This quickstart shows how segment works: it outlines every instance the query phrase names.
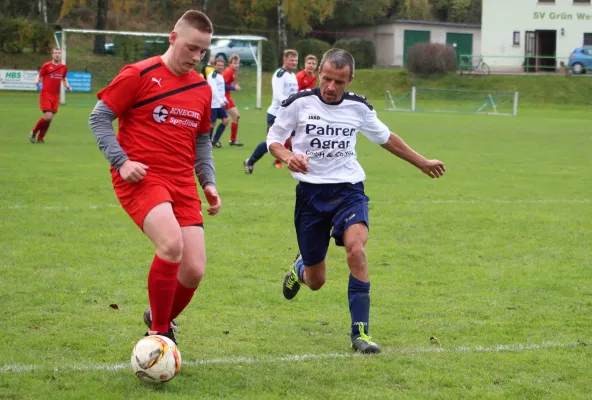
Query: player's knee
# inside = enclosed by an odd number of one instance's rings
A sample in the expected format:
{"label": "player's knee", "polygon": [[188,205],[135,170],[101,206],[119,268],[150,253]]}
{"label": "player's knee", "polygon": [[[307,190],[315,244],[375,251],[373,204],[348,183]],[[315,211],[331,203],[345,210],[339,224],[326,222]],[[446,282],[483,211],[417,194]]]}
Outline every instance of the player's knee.
{"label": "player's knee", "polygon": [[181,234],[168,236],[160,241],[157,245],[157,252],[164,258],[169,261],[176,262],[182,259],[183,249],[183,240]]}
{"label": "player's knee", "polygon": [[325,283],[326,279],[325,277],[316,277],[308,280],[307,284],[311,290],[315,291],[320,290]]}
{"label": "player's knee", "polygon": [[350,261],[365,260],[366,255],[365,254],[365,247],[363,243],[364,242],[359,241],[354,243],[347,247],[347,254],[348,262]]}

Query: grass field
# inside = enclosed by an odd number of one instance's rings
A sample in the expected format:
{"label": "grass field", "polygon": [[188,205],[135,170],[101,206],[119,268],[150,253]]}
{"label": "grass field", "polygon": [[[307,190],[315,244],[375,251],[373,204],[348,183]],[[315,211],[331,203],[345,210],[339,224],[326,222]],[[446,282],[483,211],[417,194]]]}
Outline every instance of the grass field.
{"label": "grass field", "polygon": [[[447,176],[433,181],[363,138],[358,143],[358,156],[368,175],[366,189],[371,201],[371,232],[367,248],[372,284],[371,334],[384,351],[378,356],[354,356],[349,349],[348,273],[342,248],[330,247],[327,283],[319,293],[303,290],[291,303],[283,299],[280,284],[296,252],[293,212],[295,182],[286,170],[273,169],[269,155],[261,161],[252,176],[245,176],[241,163],[264,136],[265,110],[242,110],[240,137],[248,146],[215,150],[218,186],[224,204],[219,216],[206,218],[208,262],[206,278],[189,308],[180,318],[179,341],[184,363],[179,376],[170,384],[155,388],[141,384],[129,370],[130,351],[146,330],[140,317],[147,305],[146,279],[153,248],[118,205],[112,189],[107,166],[86,123],[94,101],[89,97],[76,97],[59,111],[43,145],[28,143],[28,132],[39,117],[36,94],[2,93],[0,101],[5,116],[0,121],[0,254],[0,325],[3,347],[0,369],[0,399],[55,398],[145,399],[150,398],[381,398],[457,399],[462,398],[590,398],[592,327],[592,178],[590,172],[591,129],[588,109],[522,108],[518,118],[444,114],[414,114],[379,112],[379,117],[419,152],[447,163]],[[252,104],[252,99],[238,97],[237,104]]]}

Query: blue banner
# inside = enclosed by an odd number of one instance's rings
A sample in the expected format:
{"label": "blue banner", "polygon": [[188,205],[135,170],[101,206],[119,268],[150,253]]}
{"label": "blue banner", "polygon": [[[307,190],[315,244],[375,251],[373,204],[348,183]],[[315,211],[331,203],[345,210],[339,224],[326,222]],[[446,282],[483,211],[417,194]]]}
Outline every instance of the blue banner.
{"label": "blue banner", "polygon": [[91,92],[91,73],[87,72],[67,72],[67,79],[72,89],[72,92]]}

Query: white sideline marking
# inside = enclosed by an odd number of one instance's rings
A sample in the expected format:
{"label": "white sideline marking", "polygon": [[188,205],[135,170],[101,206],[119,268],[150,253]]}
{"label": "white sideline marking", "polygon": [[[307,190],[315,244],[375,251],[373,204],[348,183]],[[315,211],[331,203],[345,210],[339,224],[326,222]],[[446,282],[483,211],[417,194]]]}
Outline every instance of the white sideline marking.
{"label": "white sideline marking", "polygon": [[[447,353],[491,353],[532,351],[557,348],[566,348],[586,346],[582,343],[564,343],[544,342],[538,344],[534,343],[518,344],[505,344],[489,346],[461,346],[450,348],[433,346],[429,347],[405,348],[400,349],[390,348],[385,350],[377,357],[390,357],[402,354]],[[346,353],[310,354],[293,355],[281,357],[264,357],[260,358],[240,357],[234,357],[225,359],[191,360],[182,362],[183,367],[196,367],[204,365],[225,364],[251,364],[293,362],[311,360],[321,360],[342,358],[363,357],[359,354],[350,352]],[[69,372],[92,371],[117,371],[130,368],[130,362],[109,364],[81,364],[52,369],[48,367],[37,365],[6,364],[0,368],[0,373],[12,373],[16,374],[34,371],[46,371],[51,370]]]}
{"label": "white sideline marking", "polygon": [[[370,204],[390,204],[427,205],[431,204],[436,205],[443,205],[450,204],[454,205],[487,204],[562,204],[568,205],[579,204],[592,204],[592,199],[525,199],[503,200],[499,199],[485,200],[459,200],[455,199],[445,200],[436,200],[411,200],[407,201],[389,200],[371,200]],[[87,209],[92,210],[110,208],[120,208],[119,204],[102,204],[74,207],[59,205],[50,206],[34,205],[16,205],[0,206],[0,210],[29,210],[56,211],[79,210]],[[240,206],[267,206],[284,205],[288,202],[243,202]],[[209,206],[205,203],[202,207],[206,208]],[[292,204],[291,199],[288,203]]]}

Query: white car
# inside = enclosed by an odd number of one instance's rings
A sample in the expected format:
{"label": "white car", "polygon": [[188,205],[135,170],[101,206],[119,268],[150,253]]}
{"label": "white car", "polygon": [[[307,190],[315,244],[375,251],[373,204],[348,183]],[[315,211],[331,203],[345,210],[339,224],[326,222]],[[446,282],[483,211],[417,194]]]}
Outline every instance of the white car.
{"label": "white car", "polygon": [[253,43],[246,41],[226,39],[221,39],[210,45],[210,54],[215,56],[215,58],[221,57],[228,61],[229,57],[234,54],[238,54],[240,58],[241,63],[245,63],[250,64],[254,63],[257,56],[257,45]]}

